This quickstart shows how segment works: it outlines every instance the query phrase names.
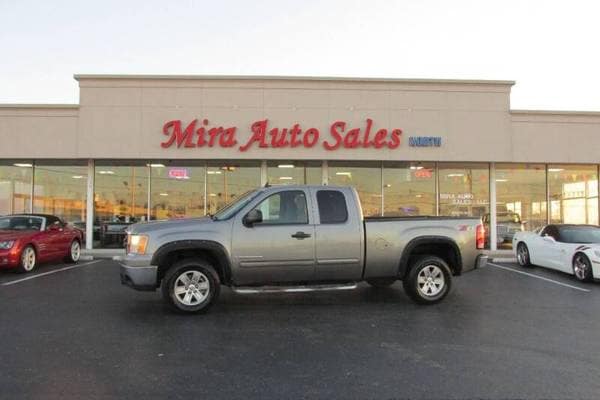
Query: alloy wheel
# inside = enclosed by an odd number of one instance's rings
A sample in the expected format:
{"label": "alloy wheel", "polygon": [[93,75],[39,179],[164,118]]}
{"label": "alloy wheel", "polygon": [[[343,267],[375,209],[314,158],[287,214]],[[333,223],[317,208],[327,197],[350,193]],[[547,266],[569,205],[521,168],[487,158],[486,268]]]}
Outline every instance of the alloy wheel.
{"label": "alloy wheel", "polygon": [[21,255],[22,266],[25,271],[30,271],[35,267],[36,257],[35,251],[32,247],[28,246],[23,252],[22,257]]}
{"label": "alloy wheel", "polygon": [[583,280],[586,278],[587,265],[582,255],[577,255],[579,256],[576,256],[573,263],[573,267],[574,273],[578,279]]}
{"label": "alloy wheel", "polygon": [[174,287],[173,289],[175,297],[180,303],[186,306],[195,306],[206,300],[210,292],[210,283],[206,275],[200,271],[192,270],[188,270],[179,275],[175,281]]}
{"label": "alloy wheel", "polygon": [[523,266],[528,264],[529,256],[528,251],[525,245],[521,244],[518,246],[517,253],[517,259],[520,265]]}
{"label": "alloy wheel", "polygon": [[81,246],[79,242],[75,240],[71,245],[71,250],[70,248],[71,253],[71,257],[72,261],[76,262],[79,260],[81,253]]}
{"label": "alloy wheel", "polygon": [[445,284],[445,280],[444,275],[441,269],[436,265],[429,265],[420,270],[417,277],[417,283],[418,289],[421,294],[426,297],[433,297],[439,294],[444,288]]}

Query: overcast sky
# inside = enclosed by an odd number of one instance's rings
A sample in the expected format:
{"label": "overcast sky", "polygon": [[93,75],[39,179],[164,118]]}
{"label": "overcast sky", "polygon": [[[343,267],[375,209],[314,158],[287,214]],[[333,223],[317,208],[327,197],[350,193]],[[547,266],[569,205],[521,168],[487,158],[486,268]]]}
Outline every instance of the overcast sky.
{"label": "overcast sky", "polygon": [[0,0],[0,103],[78,103],[78,88],[72,74],[211,74],[337,76],[410,78],[504,79],[518,81],[512,90],[511,105],[512,109],[552,109],[600,111],[600,1],[517,1],[417,0],[393,1],[309,0],[287,1],[206,1],[146,0],[58,1]]}

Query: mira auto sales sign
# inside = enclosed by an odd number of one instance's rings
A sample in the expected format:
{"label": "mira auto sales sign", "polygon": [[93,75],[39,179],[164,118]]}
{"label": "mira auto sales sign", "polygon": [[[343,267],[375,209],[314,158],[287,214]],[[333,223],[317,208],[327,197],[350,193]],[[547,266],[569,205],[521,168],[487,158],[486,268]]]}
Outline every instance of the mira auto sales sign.
{"label": "mira auto sales sign", "polygon": [[[163,133],[166,138],[161,144],[161,148],[201,148],[205,147],[236,148],[244,152],[254,147],[261,148],[293,148],[297,147],[312,148],[316,146],[321,146],[325,149],[331,151],[341,148],[353,149],[358,148],[395,149],[401,145],[403,130],[398,128],[388,128],[373,129],[373,119],[367,118],[362,126],[353,127],[343,121],[336,121],[331,124],[327,132],[322,132],[314,127],[306,128],[297,123],[290,127],[282,127],[272,126],[267,119],[255,121],[249,128],[250,138],[242,142],[238,140],[238,127],[210,126],[208,119],[201,120],[195,119],[190,122],[184,122],[180,120],[174,120],[166,122],[163,127]],[[409,146],[426,147],[441,147],[441,137],[409,137]]]}

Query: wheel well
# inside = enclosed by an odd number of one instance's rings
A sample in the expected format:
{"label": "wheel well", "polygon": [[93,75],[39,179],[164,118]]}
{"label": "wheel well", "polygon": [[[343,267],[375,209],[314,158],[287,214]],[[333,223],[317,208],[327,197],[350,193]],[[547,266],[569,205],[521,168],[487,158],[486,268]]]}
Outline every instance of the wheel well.
{"label": "wheel well", "polygon": [[591,261],[587,255],[581,251],[578,251],[573,254],[573,256],[571,261],[572,265],[574,261],[576,256],[578,255],[582,255],[583,256],[591,263]]}
{"label": "wheel well", "polygon": [[227,284],[229,281],[229,277],[226,271],[226,267],[218,256],[212,251],[207,249],[193,248],[189,248],[185,249],[175,249],[162,256],[158,264],[157,283],[161,281],[170,267],[178,261],[188,258],[200,258],[211,264],[217,273],[222,284]]}
{"label": "wheel well", "polygon": [[447,263],[454,275],[459,275],[462,270],[462,258],[456,244],[448,240],[428,240],[416,243],[409,248],[407,254],[403,255],[403,259],[400,268],[401,276],[406,275],[410,266],[414,261],[417,258],[424,255],[431,255],[439,257]]}

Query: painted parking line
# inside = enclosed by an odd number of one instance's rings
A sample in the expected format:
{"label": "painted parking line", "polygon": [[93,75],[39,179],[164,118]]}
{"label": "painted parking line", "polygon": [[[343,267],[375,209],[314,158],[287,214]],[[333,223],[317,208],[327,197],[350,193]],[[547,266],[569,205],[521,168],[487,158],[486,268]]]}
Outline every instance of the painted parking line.
{"label": "painted parking line", "polygon": [[2,282],[2,286],[7,286],[12,285],[33,279],[45,276],[52,274],[69,270],[97,263],[102,260],[97,260],[81,264],[77,264],[70,266],[38,274],[29,276],[19,279],[3,283]]}
{"label": "painted parking line", "polygon": [[590,292],[590,290],[558,281],[540,276],[533,274],[521,271],[508,267],[488,262],[487,265],[495,267],[501,269],[524,275],[534,278],[553,283],[562,286],[581,291],[586,292]]}

